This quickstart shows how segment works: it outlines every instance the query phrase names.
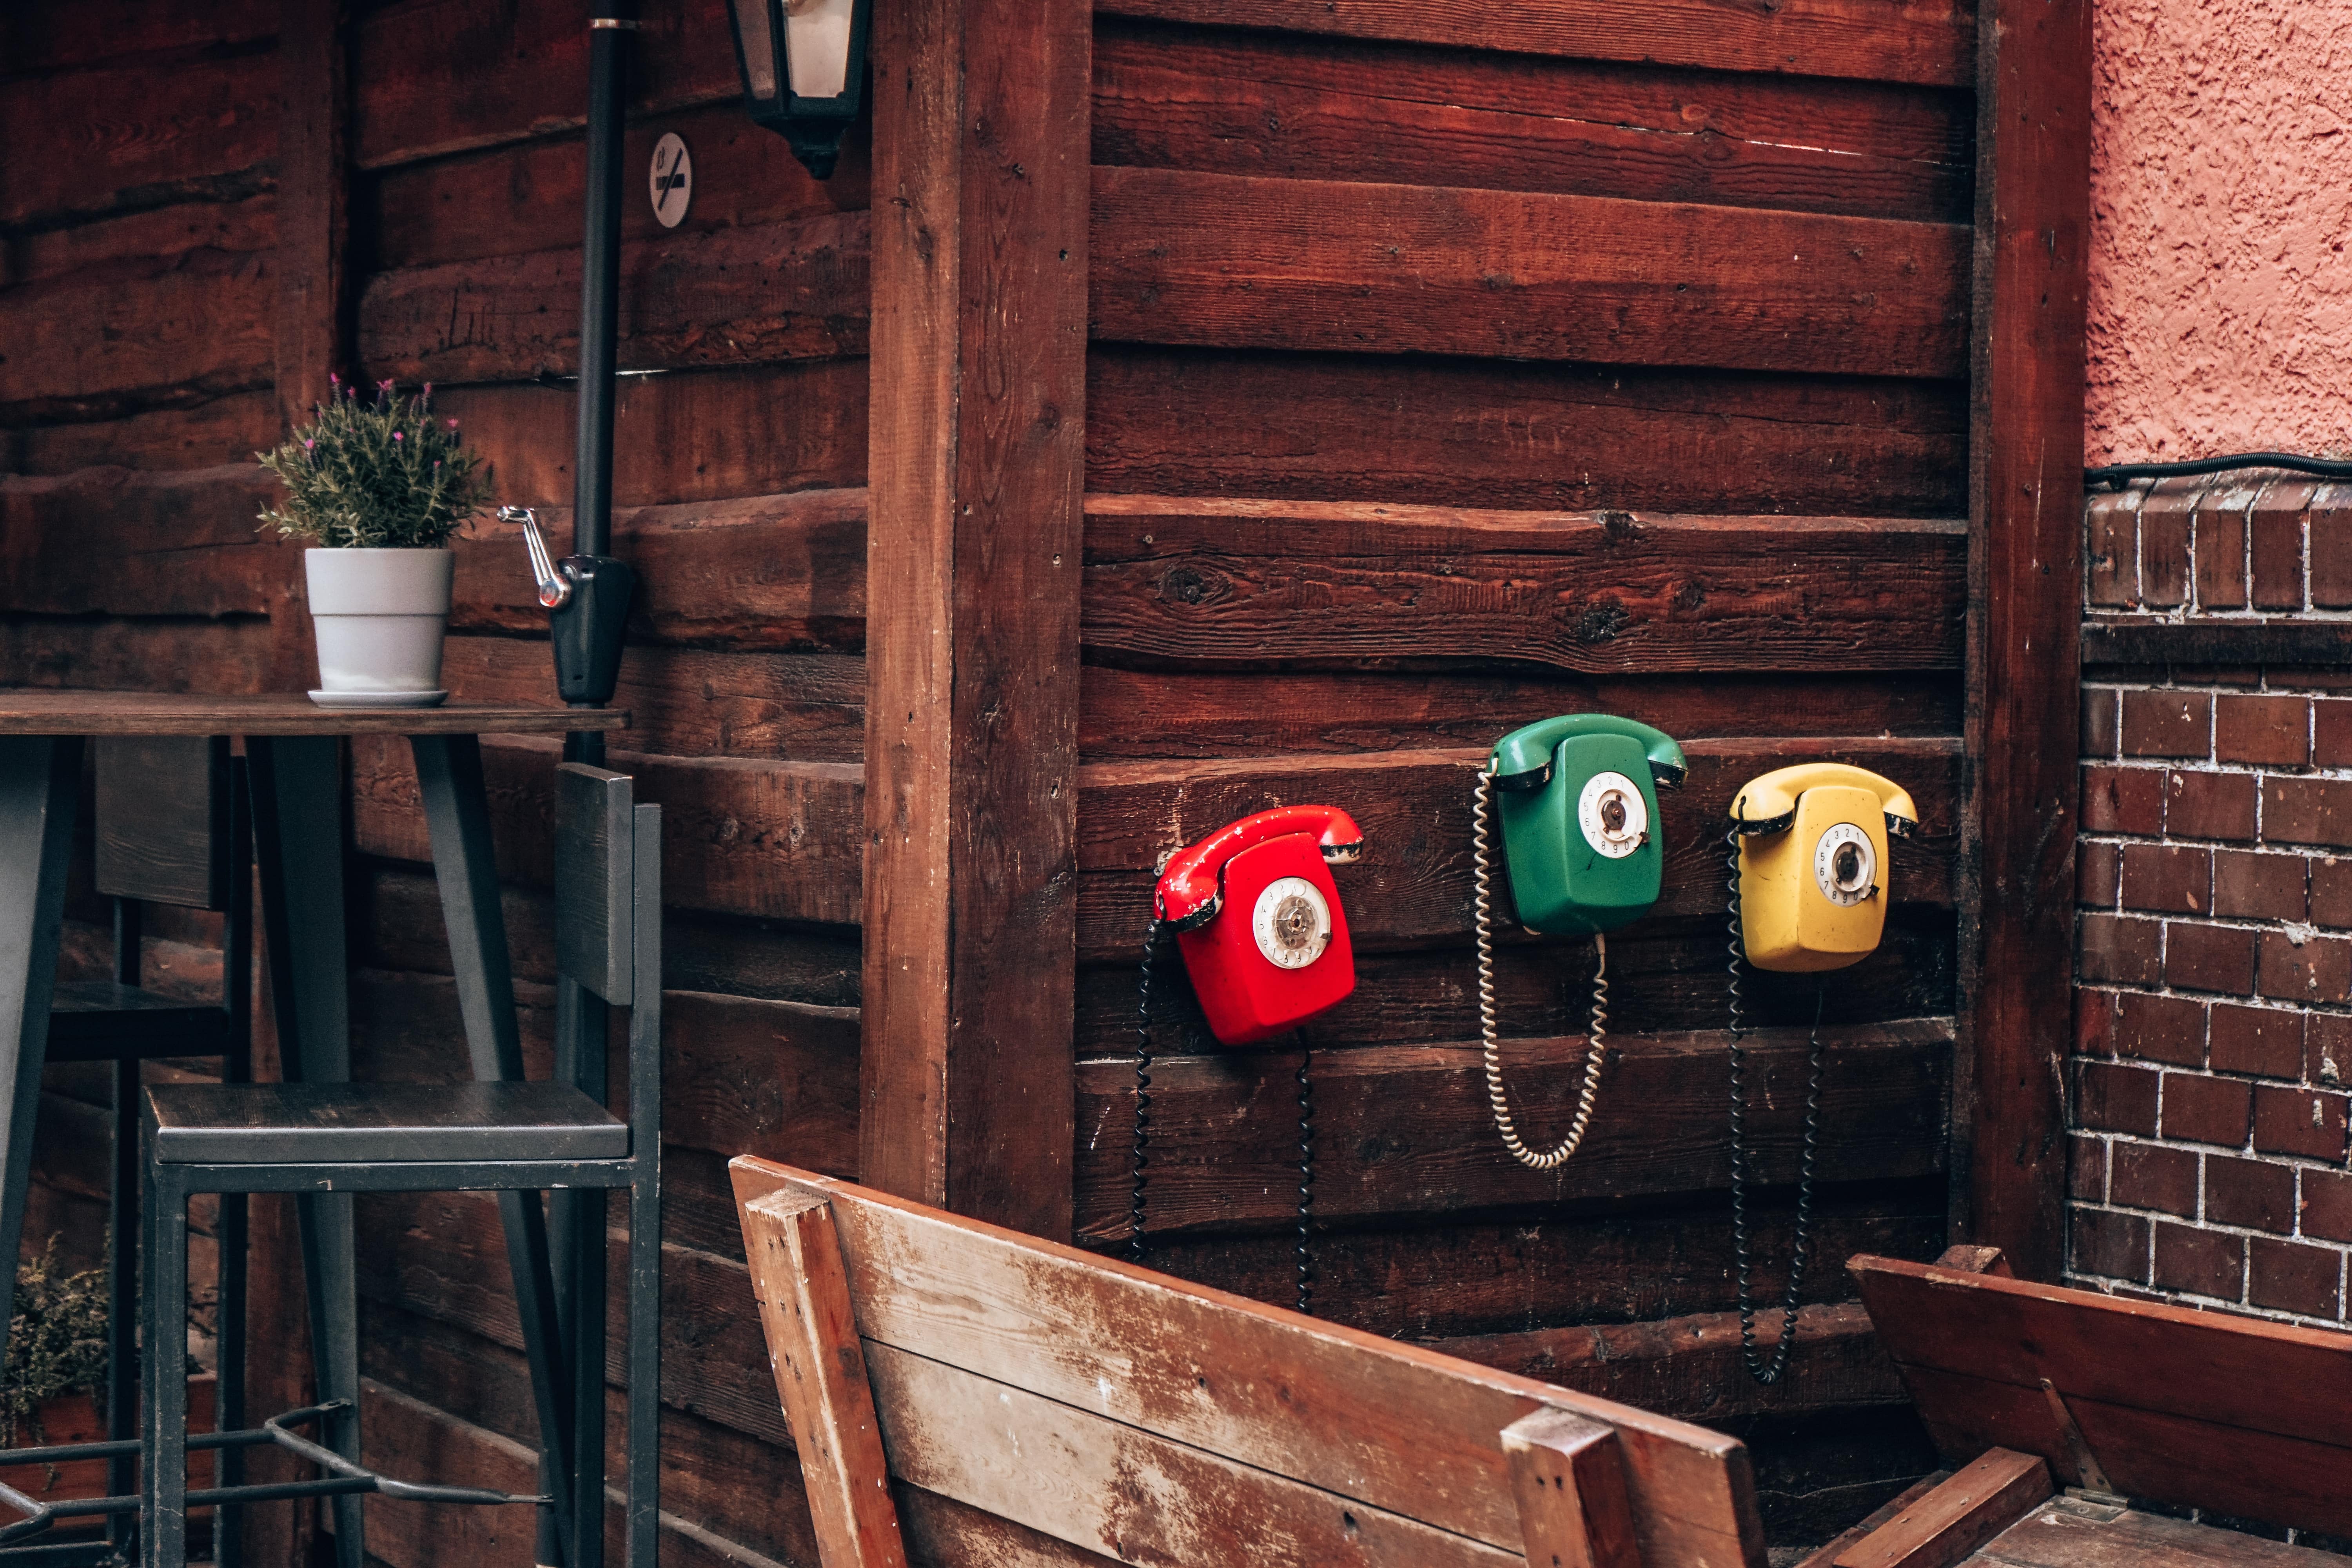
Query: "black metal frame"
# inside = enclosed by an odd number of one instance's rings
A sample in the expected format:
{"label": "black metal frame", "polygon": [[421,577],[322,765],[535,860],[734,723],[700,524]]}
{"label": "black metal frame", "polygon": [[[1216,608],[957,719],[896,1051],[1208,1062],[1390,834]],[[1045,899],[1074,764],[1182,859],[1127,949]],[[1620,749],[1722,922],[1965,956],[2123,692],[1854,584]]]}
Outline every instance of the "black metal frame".
{"label": "black metal frame", "polygon": [[[559,769],[559,799],[590,790],[605,814],[604,844],[626,865],[627,972],[559,975],[559,1075],[601,1106],[605,1098],[603,1002],[631,1005],[629,1153],[619,1158],[558,1161],[420,1160],[258,1163],[170,1162],[157,1157],[154,1111],[150,1101],[144,1240],[149,1263],[145,1309],[150,1342],[163,1342],[184,1309],[188,1199],[195,1194],[290,1193],[317,1215],[340,1215],[342,1279],[349,1284],[350,1195],[355,1192],[493,1191],[500,1194],[520,1297],[536,1296],[558,1313],[554,1334],[531,1333],[533,1371],[563,1369],[540,1384],[548,1493],[543,1499],[416,1486],[383,1476],[361,1464],[357,1443],[355,1296],[311,1272],[311,1300],[322,1382],[339,1370],[353,1386],[248,1433],[226,1434],[230,1447],[270,1441],[337,1472],[327,1481],[188,1490],[185,1469],[189,1448],[214,1445],[186,1433],[185,1381],[151,1374],[145,1382],[142,1562],[146,1568],[185,1568],[187,1508],[198,1500],[215,1504],[218,1517],[268,1498],[321,1495],[336,1499],[338,1563],[355,1568],[364,1560],[357,1499],[366,1491],[470,1503],[536,1502],[548,1508],[568,1568],[601,1568],[604,1501],[605,1192],[630,1191],[626,1563],[632,1568],[654,1568],[658,1512],[660,972],[659,807],[635,805],[628,777],[570,763]],[[464,974],[458,980],[480,1078],[520,1079],[509,989]],[[478,876],[443,874],[455,947],[462,914],[478,920],[498,894],[482,835]],[[553,1257],[530,1246],[539,1191],[551,1193]],[[295,1419],[320,1419],[329,1443],[313,1445],[282,1429]],[[480,801],[480,791],[436,791],[427,779],[427,801]],[[559,860],[559,910],[578,905],[565,895],[569,866]],[[501,940],[477,949],[505,964]],[[491,991],[506,994],[504,1008],[491,1008]],[[315,1222],[304,1226],[308,1254]],[[604,906],[606,923],[624,913]]]}

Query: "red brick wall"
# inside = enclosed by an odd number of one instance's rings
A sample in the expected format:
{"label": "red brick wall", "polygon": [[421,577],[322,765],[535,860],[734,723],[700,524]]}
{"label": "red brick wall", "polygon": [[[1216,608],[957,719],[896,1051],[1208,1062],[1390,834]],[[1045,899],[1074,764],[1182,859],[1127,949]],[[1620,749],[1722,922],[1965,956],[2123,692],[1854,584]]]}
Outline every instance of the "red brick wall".
{"label": "red brick wall", "polygon": [[[2347,1087],[2352,1087],[2352,665],[2326,668],[2105,667],[2084,669],[2077,996],[2070,1275],[2080,1284],[2341,1326],[2347,1316],[2347,1251],[2352,1251],[2352,1173],[2347,1173]],[[2352,621],[2352,489],[2236,478],[2095,498],[2087,517],[2089,618],[2127,624]]]}

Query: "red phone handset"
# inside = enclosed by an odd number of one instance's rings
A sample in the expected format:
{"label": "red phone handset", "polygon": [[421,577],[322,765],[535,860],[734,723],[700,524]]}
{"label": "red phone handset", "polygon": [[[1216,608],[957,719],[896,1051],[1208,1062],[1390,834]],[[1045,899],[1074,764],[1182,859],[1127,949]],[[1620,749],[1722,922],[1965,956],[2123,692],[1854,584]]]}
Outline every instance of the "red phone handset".
{"label": "red phone handset", "polygon": [[1212,1031],[1223,1045],[1249,1045],[1295,1027],[1345,998],[1354,988],[1352,952],[1341,902],[1328,866],[1352,862],[1362,853],[1363,835],[1352,818],[1336,807],[1284,806],[1239,819],[1170,858],[1155,888],[1154,913],[1179,933],[1179,946]]}

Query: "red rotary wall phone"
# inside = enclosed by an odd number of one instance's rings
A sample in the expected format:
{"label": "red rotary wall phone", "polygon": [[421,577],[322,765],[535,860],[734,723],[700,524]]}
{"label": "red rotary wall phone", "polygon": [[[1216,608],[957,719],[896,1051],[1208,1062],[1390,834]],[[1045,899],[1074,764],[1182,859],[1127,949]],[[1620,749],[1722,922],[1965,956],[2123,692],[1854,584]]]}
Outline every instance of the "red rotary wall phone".
{"label": "red rotary wall phone", "polygon": [[[1152,963],[1161,931],[1172,929],[1210,1030],[1223,1046],[1255,1045],[1297,1027],[1343,1000],[1355,988],[1352,952],[1344,910],[1328,867],[1354,862],[1363,851],[1363,832],[1348,814],[1332,806],[1278,807],[1239,819],[1168,858],[1153,893],[1153,917],[1146,933],[1140,977],[1129,1255],[1143,1258],[1152,1050],[1149,1005]],[[1303,1037],[1297,1071],[1300,1166],[1297,1306],[1307,1312],[1311,1298],[1312,1104],[1308,1051]]]}

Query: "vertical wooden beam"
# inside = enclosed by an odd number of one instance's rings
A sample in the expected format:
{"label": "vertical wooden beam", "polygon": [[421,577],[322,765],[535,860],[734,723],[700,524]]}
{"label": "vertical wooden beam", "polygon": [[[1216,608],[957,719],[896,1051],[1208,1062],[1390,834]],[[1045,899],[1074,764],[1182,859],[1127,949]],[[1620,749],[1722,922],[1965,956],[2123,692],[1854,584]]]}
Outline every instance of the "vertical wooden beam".
{"label": "vertical wooden beam", "polygon": [[1071,1225],[1078,615],[1083,485],[1091,16],[1085,0],[907,0],[877,7],[873,296],[861,1179],[871,1186],[1041,1235],[1066,1239]]}
{"label": "vertical wooden beam", "polygon": [[2071,1036],[2074,849],[2076,827],[2091,40],[2089,0],[1991,0],[1979,10],[1979,120],[1970,464],[1970,585],[1966,730],[1969,793],[1964,818],[1959,1065],[1954,1121],[1956,1237],[2001,1247],[2023,1278],[2053,1279],[2062,1268],[2065,1142],[2061,1075]]}
{"label": "vertical wooden beam", "polygon": [[1565,1410],[1547,1409],[1521,1418],[1501,1432],[1524,1538],[1525,1554],[1531,1568],[1643,1568],[1616,1430]]}

